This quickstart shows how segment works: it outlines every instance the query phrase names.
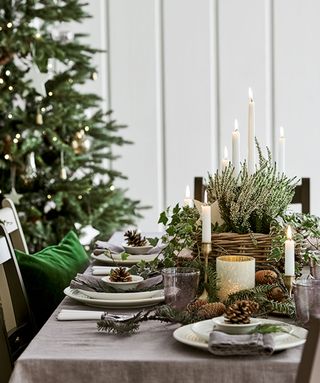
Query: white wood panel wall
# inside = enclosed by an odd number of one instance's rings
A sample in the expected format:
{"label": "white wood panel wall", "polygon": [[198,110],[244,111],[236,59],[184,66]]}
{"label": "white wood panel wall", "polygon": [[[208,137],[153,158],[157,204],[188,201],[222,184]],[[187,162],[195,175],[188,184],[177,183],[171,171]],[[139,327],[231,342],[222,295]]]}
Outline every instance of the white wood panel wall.
{"label": "white wood panel wall", "polygon": [[183,200],[186,183],[193,187],[193,176],[202,176],[218,167],[225,144],[231,153],[231,136],[234,118],[238,118],[240,127],[242,159],[247,156],[247,110],[248,86],[252,86],[256,105],[256,135],[262,146],[270,146],[276,159],[279,126],[284,125],[286,137],[286,165],[288,176],[310,176],[312,185],[311,204],[312,213],[320,215],[320,200],[317,196],[320,180],[317,174],[319,131],[320,52],[318,47],[320,3],[316,0],[258,0],[99,0],[89,0],[89,11],[95,15],[88,29],[92,34],[92,44],[108,49],[108,57],[98,65],[103,73],[97,90],[106,100],[105,105],[112,108],[118,121],[129,126],[122,134],[135,143],[118,151],[123,157],[113,165],[130,178],[125,182],[130,196],[152,206],[140,223],[141,230],[156,230],[159,213],[167,206]]}

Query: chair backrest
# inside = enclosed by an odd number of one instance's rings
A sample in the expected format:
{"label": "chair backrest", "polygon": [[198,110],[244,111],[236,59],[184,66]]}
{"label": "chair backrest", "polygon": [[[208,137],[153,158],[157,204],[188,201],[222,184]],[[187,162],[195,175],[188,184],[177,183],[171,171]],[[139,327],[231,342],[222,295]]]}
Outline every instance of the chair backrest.
{"label": "chair backrest", "polygon": [[29,306],[26,292],[10,238],[3,224],[0,224],[0,299],[4,316],[4,320],[9,341],[11,355],[13,362],[17,358],[28,344],[34,335],[36,330],[31,312]]}
{"label": "chair backrest", "polygon": [[4,225],[6,229],[9,234],[11,241],[13,245],[13,248],[24,252],[25,253],[29,254],[28,249],[26,242],[20,222],[17,212],[13,203],[10,199],[5,198],[2,202],[2,207],[0,210],[0,220]]}
{"label": "chair backrest", "polygon": [[294,198],[293,196],[292,204],[301,204],[301,212],[304,213],[310,213],[310,178],[302,178],[301,180],[301,184],[296,186],[295,191]]}
{"label": "chair backrest", "polygon": [[3,312],[1,305],[0,306],[0,364],[1,368],[0,379],[0,383],[6,383],[8,382],[13,369],[13,362],[12,362],[10,350],[8,337],[4,321]]}
{"label": "chair backrest", "polygon": [[310,323],[310,327],[306,342],[304,346],[302,357],[298,370],[296,379],[296,383],[318,383],[320,375],[320,316],[311,318]]}
{"label": "chair backrest", "polygon": [[[310,178],[301,178],[301,184],[296,186],[295,191],[294,198],[293,196],[292,204],[301,204],[302,210],[301,208],[302,213],[310,213]],[[201,201],[203,201],[204,191],[205,190],[204,179],[201,177],[194,177],[194,199]]]}

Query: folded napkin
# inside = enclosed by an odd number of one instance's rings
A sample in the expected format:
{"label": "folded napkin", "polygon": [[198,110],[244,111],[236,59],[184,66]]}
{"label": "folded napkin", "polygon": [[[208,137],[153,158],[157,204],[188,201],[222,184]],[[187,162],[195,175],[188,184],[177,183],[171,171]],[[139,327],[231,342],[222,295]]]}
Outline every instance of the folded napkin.
{"label": "folded napkin", "polygon": [[[125,292],[122,290],[118,289],[115,287],[111,286],[106,282],[99,278],[93,276],[82,274],[78,274],[70,283],[70,287],[73,289],[79,289],[88,291],[105,292],[109,293],[114,292]],[[138,283],[135,289],[129,290],[126,292],[135,292],[147,290],[158,285],[162,282],[162,275],[158,275],[153,277],[146,279]]]}
{"label": "folded napkin", "polygon": [[91,320],[110,319],[116,321],[124,321],[128,319],[133,317],[134,314],[125,315],[119,314],[113,314],[105,312],[100,311],[80,310],[76,310],[62,309],[57,316],[57,320],[63,321],[74,320]]}
{"label": "folded napkin", "polygon": [[[92,266],[92,274],[95,275],[109,275],[112,269],[116,268],[115,267],[105,266]],[[125,269],[128,270],[128,268]]]}
{"label": "folded napkin", "polygon": [[[95,245],[95,249],[93,250],[93,254],[96,255],[103,254],[106,250],[110,250],[111,253],[116,254],[122,253],[126,251],[125,250],[121,245],[116,245],[112,243],[104,241],[96,241]],[[161,252],[165,247],[167,245],[163,244],[160,244],[156,246],[151,248],[146,254],[157,254]]]}
{"label": "folded napkin", "polygon": [[96,311],[76,310],[71,310],[63,309],[58,313],[57,318],[59,320],[98,320],[103,318],[104,314],[104,312],[100,311]]}
{"label": "folded napkin", "polygon": [[272,334],[259,334],[261,333],[232,335],[228,334],[218,331],[213,331],[210,335],[208,344],[209,348],[209,351],[215,355],[223,356],[236,355],[271,355],[274,350],[274,342]]}

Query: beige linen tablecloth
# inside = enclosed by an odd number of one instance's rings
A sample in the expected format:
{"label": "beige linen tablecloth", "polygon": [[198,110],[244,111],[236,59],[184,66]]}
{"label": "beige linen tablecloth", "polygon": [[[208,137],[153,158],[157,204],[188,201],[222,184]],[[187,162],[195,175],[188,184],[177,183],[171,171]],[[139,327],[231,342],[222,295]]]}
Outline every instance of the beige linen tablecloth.
{"label": "beige linen tablecloth", "polygon": [[58,308],[17,361],[11,378],[10,383],[90,383],[151,383],[155,382],[164,383],[178,382],[191,383],[207,383],[211,382],[224,383],[257,383],[261,382],[270,383],[293,383],[301,356],[302,346],[277,353],[269,357],[216,357],[207,352],[180,343],[173,338],[172,333],[178,326],[155,322],[147,322],[142,324],[140,330],[137,334],[129,336],[116,336],[98,332],[95,321],[57,321],[56,317],[61,308],[95,310],[77,303],[70,298],[65,298]]}

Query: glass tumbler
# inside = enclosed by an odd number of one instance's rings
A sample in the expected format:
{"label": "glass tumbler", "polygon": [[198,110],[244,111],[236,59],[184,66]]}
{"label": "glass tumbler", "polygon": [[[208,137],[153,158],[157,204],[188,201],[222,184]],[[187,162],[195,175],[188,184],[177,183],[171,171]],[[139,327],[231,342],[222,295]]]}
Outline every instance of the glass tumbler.
{"label": "glass tumbler", "polygon": [[174,267],[170,268],[162,269],[164,287],[165,303],[178,310],[183,310],[196,296],[199,283],[200,271],[194,268],[182,267]]}
{"label": "glass tumbler", "polygon": [[320,280],[308,279],[302,280],[296,280],[293,284],[293,291],[296,310],[296,319],[299,324],[305,327],[308,327],[310,318],[312,316],[316,316],[320,315]]}

